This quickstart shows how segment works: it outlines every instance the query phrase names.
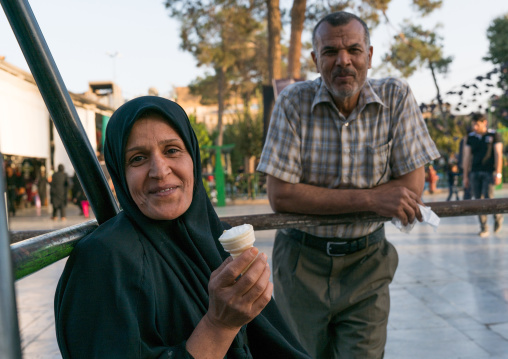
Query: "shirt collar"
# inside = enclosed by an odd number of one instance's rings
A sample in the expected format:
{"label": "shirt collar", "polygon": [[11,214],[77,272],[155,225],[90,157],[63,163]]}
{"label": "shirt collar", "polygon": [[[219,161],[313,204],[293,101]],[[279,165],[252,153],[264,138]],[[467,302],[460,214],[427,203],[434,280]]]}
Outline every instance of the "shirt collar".
{"label": "shirt collar", "polygon": [[[368,78],[360,92],[360,94],[357,109],[361,111],[367,104],[372,103],[379,103],[382,107],[387,107],[385,103],[381,99],[378,95],[373,89]],[[319,87],[314,98],[312,105],[311,111],[313,111],[315,106],[319,105],[318,104],[327,102],[332,104],[335,108],[336,106],[332,97],[329,92],[324,83],[321,77],[315,80],[319,85]]]}

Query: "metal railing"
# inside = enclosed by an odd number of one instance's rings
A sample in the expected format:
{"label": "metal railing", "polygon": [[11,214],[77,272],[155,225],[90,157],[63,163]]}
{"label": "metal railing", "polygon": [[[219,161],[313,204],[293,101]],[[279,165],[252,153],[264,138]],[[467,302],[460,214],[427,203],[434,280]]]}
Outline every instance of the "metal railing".
{"label": "metal railing", "polygon": [[[49,112],[81,182],[97,219],[52,232],[43,231],[9,232],[7,228],[5,198],[0,195],[0,352],[5,359],[21,358],[20,341],[14,287],[14,281],[39,270],[69,255],[78,241],[96,229],[99,225],[118,213],[118,208],[72,102],[29,5],[26,0],[0,0],[0,1],[41,93]],[[365,212],[331,216],[284,214],[267,214],[244,216],[224,217],[220,219],[234,226],[244,223],[251,223],[256,231],[300,226],[316,226],[357,222],[385,221],[391,219],[379,216],[374,213]],[[485,200],[427,203],[439,217],[447,217],[497,213],[508,213],[508,199],[489,199]],[[0,188],[5,188],[4,178],[0,175]],[[15,243],[9,246],[11,236],[15,239]]]}
{"label": "metal railing", "polygon": [[[12,244],[11,248],[14,265],[15,278],[19,279],[59,260],[68,256],[78,241],[86,235],[94,231],[98,226],[97,221],[93,220],[67,228],[47,233]],[[296,227],[306,227],[363,222],[375,222],[390,221],[391,218],[383,217],[371,212],[362,212],[339,215],[310,215],[275,213],[239,216],[221,217],[221,220],[233,226],[250,223],[256,231]],[[503,213],[508,213],[508,199],[485,199],[481,200],[473,200],[446,202],[437,202],[425,203],[441,218],[447,217],[466,216],[482,214]],[[18,239],[27,238],[32,235],[34,231],[17,232]]]}

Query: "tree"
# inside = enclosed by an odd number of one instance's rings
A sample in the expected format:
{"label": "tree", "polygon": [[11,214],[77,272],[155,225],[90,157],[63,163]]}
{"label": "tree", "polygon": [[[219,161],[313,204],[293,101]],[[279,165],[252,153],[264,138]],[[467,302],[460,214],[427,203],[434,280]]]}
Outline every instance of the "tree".
{"label": "tree", "polygon": [[498,66],[500,75],[499,77],[498,86],[502,91],[502,95],[495,98],[492,104],[494,108],[493,114],[498,119],[506,126],[508,125],[508,39],[506,35],[508,32],[508,14],[494,19],[487,30],[487,36],[489,43],[488,55],[484,57],[484,60],[489,61]]}
{"label": "tree", "polygon": [[266,82],[268,85],[272,85],[272,80],[281,78],[281,43],[280,45],[282,25],[280,10],[279,0],[266,0],[267,11],[268,47],[267,51],[268,55],[267,59],[268,75]]}
{"label": "tree", "polygon": [[[293,6],[291,12],[291,26],[290,45],[288,63],[288,77],[293,78],[302,78],[300,71],[301,68],[300,63],[302,43],[301,37],[306,19],[310,21],[312,28],[318,20],[327,14],[337,11],[346,10],[352,11],[360,17],[373,29],[380,23],[380,19],[383,18],[388,22],[387,11],[391,0],[331,0],[327,1],[319,0],[315,0],[306,6],[306,0],[293,0]],[[412,0],[415,10],[423,16],[427,15],[441,6],[443,0]]]}
{"label": "tree", "polygon": [[181,21],[181,48],[192,53],[198,62],[198,66],[203,65],[210,66],[215,72],[214,76],[217,84],[218,124],[217,146],[223,144],[223,115],[225,108],[225,102],[231,88],[228,83],[227,76],[231,74],[234,67],[238,60],[254,55],[253,36],[261,28],[253,13],[261,6],[262,2],[254,0],[250,1],[244,0],[220,0],[205,2],[198,0],[166,0],[165,5],[170,12],[170,16],[177,18]]}
{"label": "tree", "polygon": [[390,50],[384,57],[384,61],[392,65],[395,69],[399,70],[403,77],[409,77],[420,67],[427,66],[431,72],[436,89],[436,95],[442,119],[446,117],[440,90],[435,72],[447,74],[449,65],[453,59],[452,57],[445,57],[443,54],[443,48],[440,42],[442,39],[435,30],[433,31],[424,30],[421,26],[411,24],[406,21],[399,35],[395,38],[395,42],[391,45]]}
{"label": "tree", "polygon": [[202,164],[206,163],[206,162],[210,156],[209,150],[203,150],[204,147],[212,146],[212,142],[204,123],[197,123],[195,114],[189,114],[189,120],[193,129],[195,133],[199,144],[200,154]]}

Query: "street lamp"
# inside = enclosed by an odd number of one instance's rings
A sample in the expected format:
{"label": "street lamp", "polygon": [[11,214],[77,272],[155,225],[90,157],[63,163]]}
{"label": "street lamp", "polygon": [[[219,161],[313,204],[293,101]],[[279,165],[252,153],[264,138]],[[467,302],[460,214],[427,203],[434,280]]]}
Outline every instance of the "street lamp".
{"label": "street lamp", "polygon": [[113,82],[116,83],[116,59],[119,57],[121,57],[121,53],[120,53],[117,51],[113,52],[106,52],[107,55],[111,58],[112,58],[113,62]]}

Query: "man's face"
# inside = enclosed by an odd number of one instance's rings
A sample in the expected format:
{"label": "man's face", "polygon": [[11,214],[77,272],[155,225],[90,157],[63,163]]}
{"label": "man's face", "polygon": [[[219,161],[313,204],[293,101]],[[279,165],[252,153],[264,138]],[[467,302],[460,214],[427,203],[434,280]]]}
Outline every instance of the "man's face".
{"label": "man's face", "polygon": [[487,132],[487,121],[485,120],[483,121],[472,121],[473,131],[478,134],[483,134]]}
{"label": "man's face", "polygon": [[363,27],[357,20],[351,20],[348,24],[340,26],[333,26],[325,22],[321,23],[316,31],[315,40],[316,52],[312,52],[312,56],[318,71],[321,75],[327,89],[336,100],[343,101],[350,98],[357,99],[362,88],[366,80],[368,70],[371,66],[373,50],[372,46],[367,47],[365,40],[365,32]]}

